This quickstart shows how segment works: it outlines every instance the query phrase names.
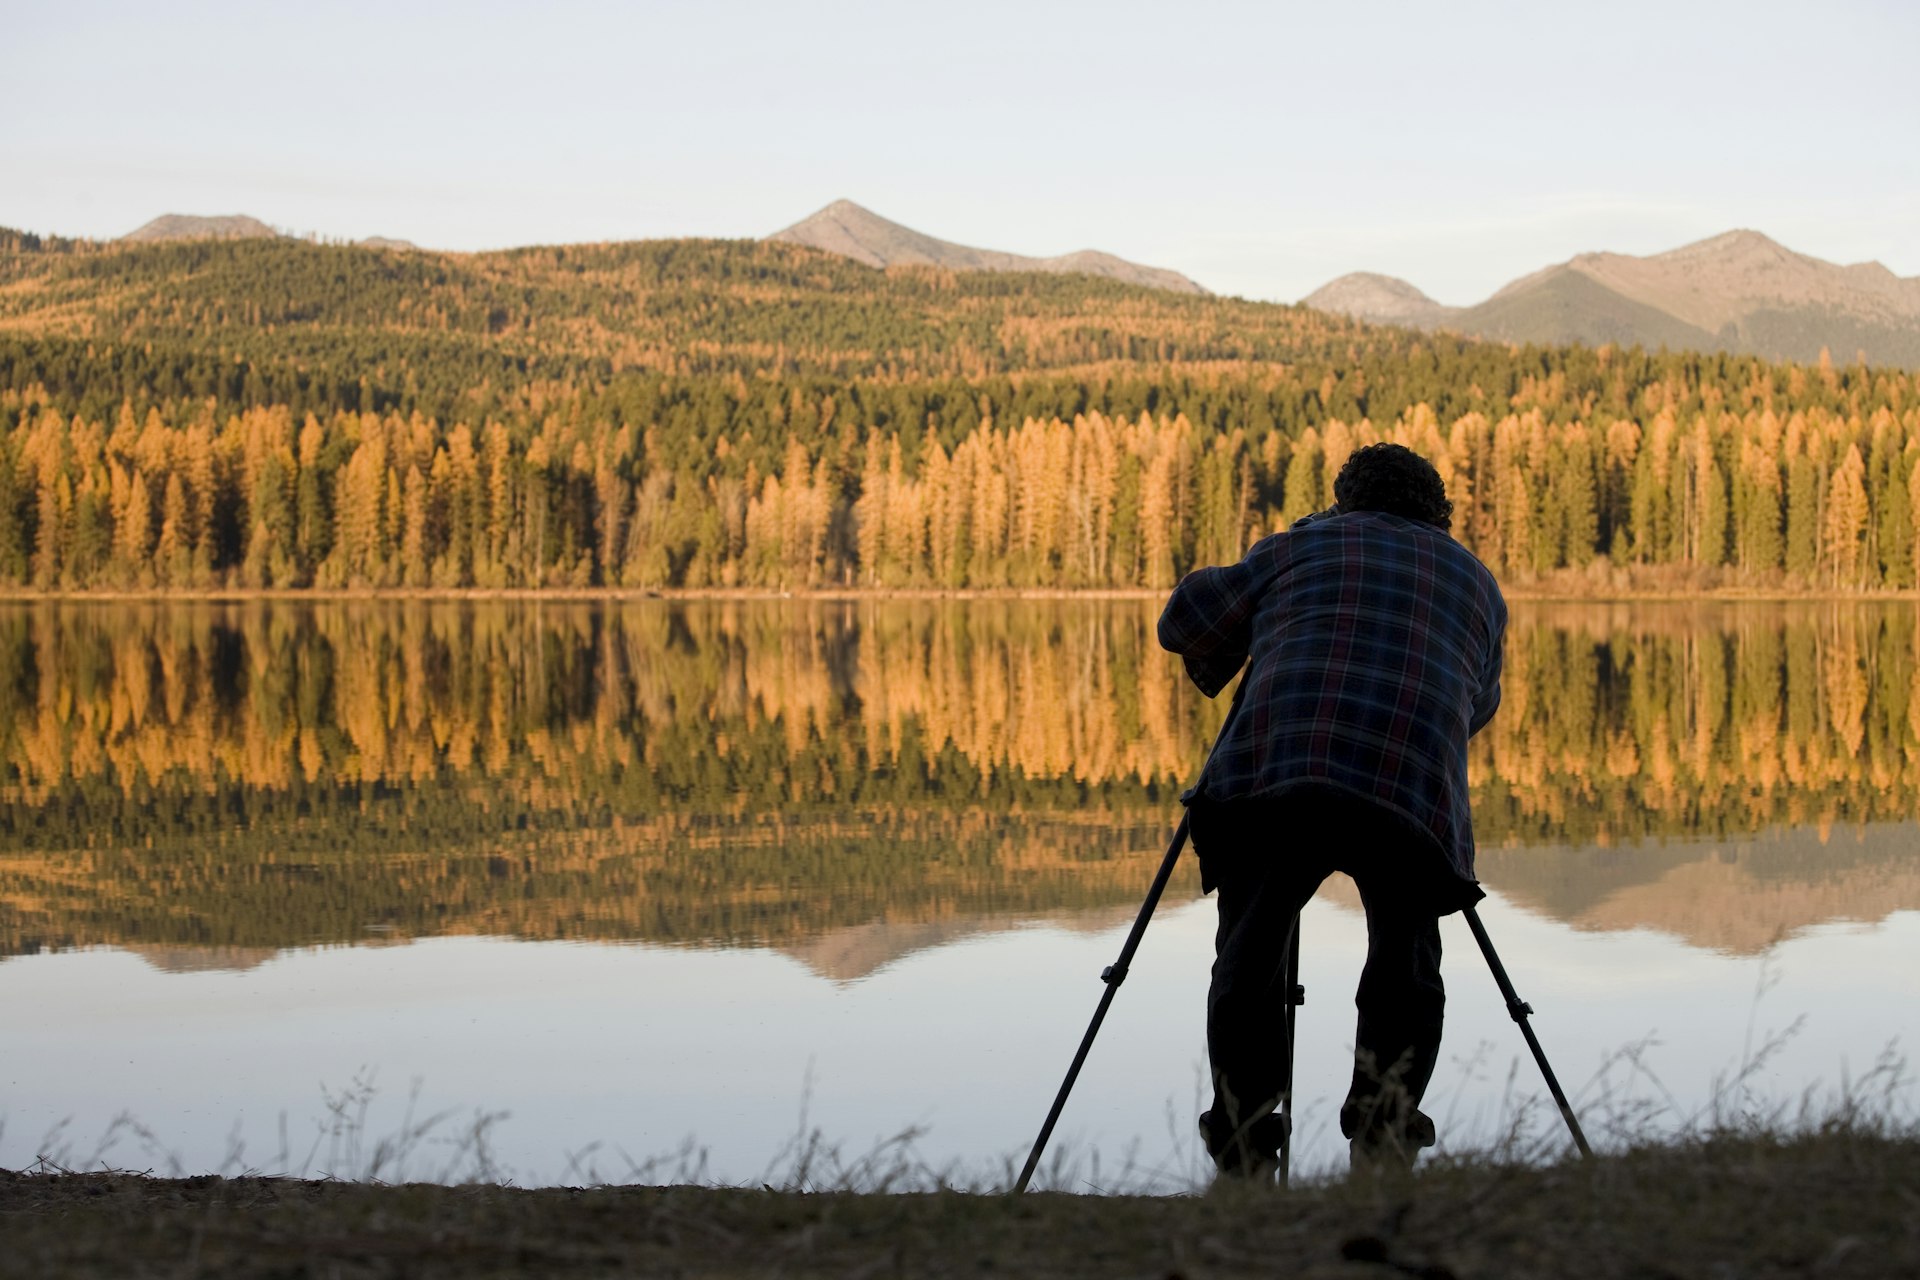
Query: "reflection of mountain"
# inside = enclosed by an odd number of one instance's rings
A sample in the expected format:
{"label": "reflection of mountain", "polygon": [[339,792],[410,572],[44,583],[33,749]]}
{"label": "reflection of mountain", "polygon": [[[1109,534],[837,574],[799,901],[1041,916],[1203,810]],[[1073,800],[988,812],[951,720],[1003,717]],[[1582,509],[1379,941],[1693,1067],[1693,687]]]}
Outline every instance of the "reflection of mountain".
{"label": "reflection of mountain", "polygon": [[1737,841],[1680,841],[1623,848],[1483,848],[1478,859],[1483,883],[1514,901],[1585,930],[1608,932],[1645,927],[1677,936],[1693,946],[1749,954],[1811,927],[1837,921],[1876,922],[1899,910],[1920,910],[1920,824],[1907,823],[1834,830],[1806,827],[1770,832]]}
{"label": "reflection of mountain", "polygon": [[170,973],[223,972],[239,972],[255,968],[279,954],[278,949],[262,947],[221,947],[154,945],[132,945],[124,949],[139,956],[155,969]]}
{"label": "reflection of mountain", "polygon": [[[269,846],[159,855],[145,849],[86,849],[0,857],[0,955],[109,944],[140,952],[162,968],[211,967],[292,947],[459,935],[782,947],[830,977],[860,974],[910,951],[973,932],[1042,919],[1072,923],[1135,899],[1150,878],[1166,833],[1158,814],[1007,815],[935,809],[772,820],[752,813],[729,821],[675,815],[603,829],[498,835],[438,852],[372,854],[343,849],[291,857]],[[1186,865],[1177,883],[1190,892],[1194,869]]]}
{"label": "reflection of mountain", "polygon": [[[1158,813],[1028,816],[931,810],[772,823],[745,816],[731,824],[670,818],[618,829],[497,836],[454,853],[362,855],[348,851],[290,863],[269,852],[185,858],[93,851],[0,857],[0,955],[91,944],[124,947],[169,972],[248,968],[287,948],[326,944],[371,945],[450,935],[776,947],[824,977],[850,982],[912,954],[978,935],[1036,923],[1097,930],[1125,923],[1152,874],[1165,832]],[[1623,847],[1530,845],[1482,849],[1479,868],[1488,887],[1524,907],[1589,931],[1655,928],[1699,947],[1750,953],[1801,930],[1831,921],[1877,921],[1897,910],[1920,910],[1919,825],[1887,823],[1856,829],[1789,828],[1737,840],[1651,842]],[[1195,891],[1193,860],[1183,861],[1173,899]],[[1351,907],[1352,887],[1336,876],[1325,895]]]}
{"label": "reflection of mountain", "polygon": [[919,922],[884,920],[834,928],[816,937],[782,945],[781,949],[818,975],[839,982],[857,981],[913,954],[979,936],[1041,924],[1073,930],[1097,932],[1132,919],[1136,908],[1117,905],[1046,913],[1041,916],[979,916]]}

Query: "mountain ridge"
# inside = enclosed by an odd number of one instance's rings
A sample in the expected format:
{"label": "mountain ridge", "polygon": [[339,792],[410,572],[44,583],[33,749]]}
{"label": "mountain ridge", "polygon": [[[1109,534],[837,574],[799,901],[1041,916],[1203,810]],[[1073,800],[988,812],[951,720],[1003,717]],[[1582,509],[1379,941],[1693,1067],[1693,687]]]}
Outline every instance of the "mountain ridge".
{"label": "mountain ridge", "polygon": [[1825,349],[1836,359],[1863,352],[1871,362],[1920,366],[1920,277],[1900,277],[1877,261],[1841,265],[1800,253],[1753,229],[1739,228],[1645,257],[1595,250],[1517,277],[1480,302],[1465,307],[1440,305],[1406,280],[1362,271],[1340,276],[1302,299],[1302,305],[1370,321],[1511,342],[1614,344],[1724,351],[1811,362]]}
{"label": "mountain ridge", "polygon": [[799,221],[762,239],[798,244],[834,253],[876,268],[898,265],[926,265],[958,270],[1029,271],[1084,274],[1179,292],[1204,295],[1211,292],[1177,271],[1135,263],[1098,250],[1085,249],[1051,257],[1037,257],[977,248],[939,239],[880,216],[849,199],[839,199]]}
{"label": "mountain ridge", "polygon": [[219,215],[214,216],[167,213],[154,218],[119,239],[128,242],[148,242],[189,239],[255,239],[280,238],[282,234],[261,220],[245,214]]}
{"label": "mountain ridge", "polygon": [[[1877,260],[1841,265],[1798,252],[1751,228],[1738,228],[1647,256],[1589,251],[1519,276],[1471,307],[1442,304],[1401,278],[1370,272],[1351,272],[1327,283],[1301,301],[1307,308],[1382,325],[1516,344],[1614,345],[1739,354],[1810,363],[1822,357],[1920,369],[1920,276],[1901,277]],[[1069,273],[1191,295],[1212,296],[1187,276],[1087,249],[1045,259],[963,245],[918,232],[843,198],[763,239],[830,253],[866,267],[929,265],[951,270]],[[168,213],[119,238],[119,243],[138,244],[189,240],[297,240],[245,213],[213,216]],[[420,253],[410,241],[375,235],[353,242],[365,248]],[[21,246],[41,243],[41,237],[7,232]]]}

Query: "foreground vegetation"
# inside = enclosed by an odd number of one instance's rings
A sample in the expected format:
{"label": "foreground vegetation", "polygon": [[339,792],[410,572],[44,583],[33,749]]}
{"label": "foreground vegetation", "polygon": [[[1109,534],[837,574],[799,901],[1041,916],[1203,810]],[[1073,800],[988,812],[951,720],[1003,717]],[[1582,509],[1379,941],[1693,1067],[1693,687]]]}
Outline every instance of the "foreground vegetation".
{"label": "foreground vegetation", "polygon": [[1039,1276],[1191,1276],[1641,1277],[1910,1276],[1920,1269],[1920,1143],[1913,1135],[1838,1129],[1791,1138],[1718,1137],[1545,1167],[1469,1162],[1426,1167],[1410,1180],[1328,1182],[1281,1193],[1231,1186],[1204,1196],[1093,1196],[1045,1192],[1020,1198],[946,1190],[909,1194],[675,1186],[526,1190],[495,1186],[396,1186],[251,1177],[160,1179],[121,1173],[0,1175],[0,1218],[7,1226],[0,1276],[123,1275],[489,1276],[518,1274],[728,1276],[952,1276],[1008,1272]]}

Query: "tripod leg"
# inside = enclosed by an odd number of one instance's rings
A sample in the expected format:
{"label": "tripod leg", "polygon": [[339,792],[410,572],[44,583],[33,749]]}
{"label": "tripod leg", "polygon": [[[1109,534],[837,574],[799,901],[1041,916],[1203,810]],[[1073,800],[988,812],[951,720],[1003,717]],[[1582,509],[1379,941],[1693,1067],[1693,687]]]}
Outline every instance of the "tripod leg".
{"label": "tripod leg", "polygon": [[1298,1009],[1304,1002],[1305,992],[1299,981],[1299,964],[1301,915],[1296,913],[1291,923],[1287,955],[1283,975],[1283,1022],[1287,1056],[1281,1101],[1283,1123],[1279,1151],[1278,1184],[1283,1188],[1289,1185],[1291,1145],[1293,1122],[1293,1085]]}
{"label": "tripod leg", "polygon": [[[1131,961],[1189,835],[1191,811],[1184,810],[1159,869],[1119,955],[1114,964],[1106,968],[1100,976],[1106,988],[1013,1189],[1016,1194],[1026,1189],[1094,1040],[1120,984],[1125,981]],[[1222,729],[1208,755],[1208,763],[1238,711],[1247,686],[1244,677],[1237,686]],[[1196,778],[1195,789],[1200,787],[1200,778]]]}
{"label": "tripod leg", "polygon": [[1556,1104],[1569,1129],[1576,1146],[1584,1158],[1591,1158],[1593,1154],[1576,1116],[1553,1071],[1535,1034],[1527,1020],[1533,1012],[1531,1006],[1519,997],[1508,976],[1475,909],[1468,906],[1463,913],[1499,987],[1512,1020],[1518,1024]]}
{"label": "tripod leg", "polygon": [[1026,1189],[1117,991],[1126,978],[1131,960],[1136,951],[1188,837],[1189,816],[1183,813],[1160,867],[1116,961],[1102,972],[1101,978],[1106,987],[1046,1118],[1013,1189],[1016,1194]]}

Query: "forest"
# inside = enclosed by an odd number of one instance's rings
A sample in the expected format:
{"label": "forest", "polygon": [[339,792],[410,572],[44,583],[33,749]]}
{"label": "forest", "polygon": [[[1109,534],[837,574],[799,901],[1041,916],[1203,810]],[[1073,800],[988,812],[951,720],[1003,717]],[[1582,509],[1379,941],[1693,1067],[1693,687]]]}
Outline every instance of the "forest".
{"label": "forest", "polygon": [[1437,463],[1456,503],[1455,533],[1510,584],[1557,583],[1584,593],[1719,587],[1846,593],[1911,590],[1920,580],[1920,391],[1910,370],[1632,349],[1511,347],[1367,326],[1294,307],[1166,293],[1086,277],[869,268],[789,244],[681,240],[448,255],[284,240],[105,245],[0,231],[0,587],[20,591],[426,588],[1160,588],[1329,502],[1332,476],[1351,449],[1383,438],[1409,444]]}

